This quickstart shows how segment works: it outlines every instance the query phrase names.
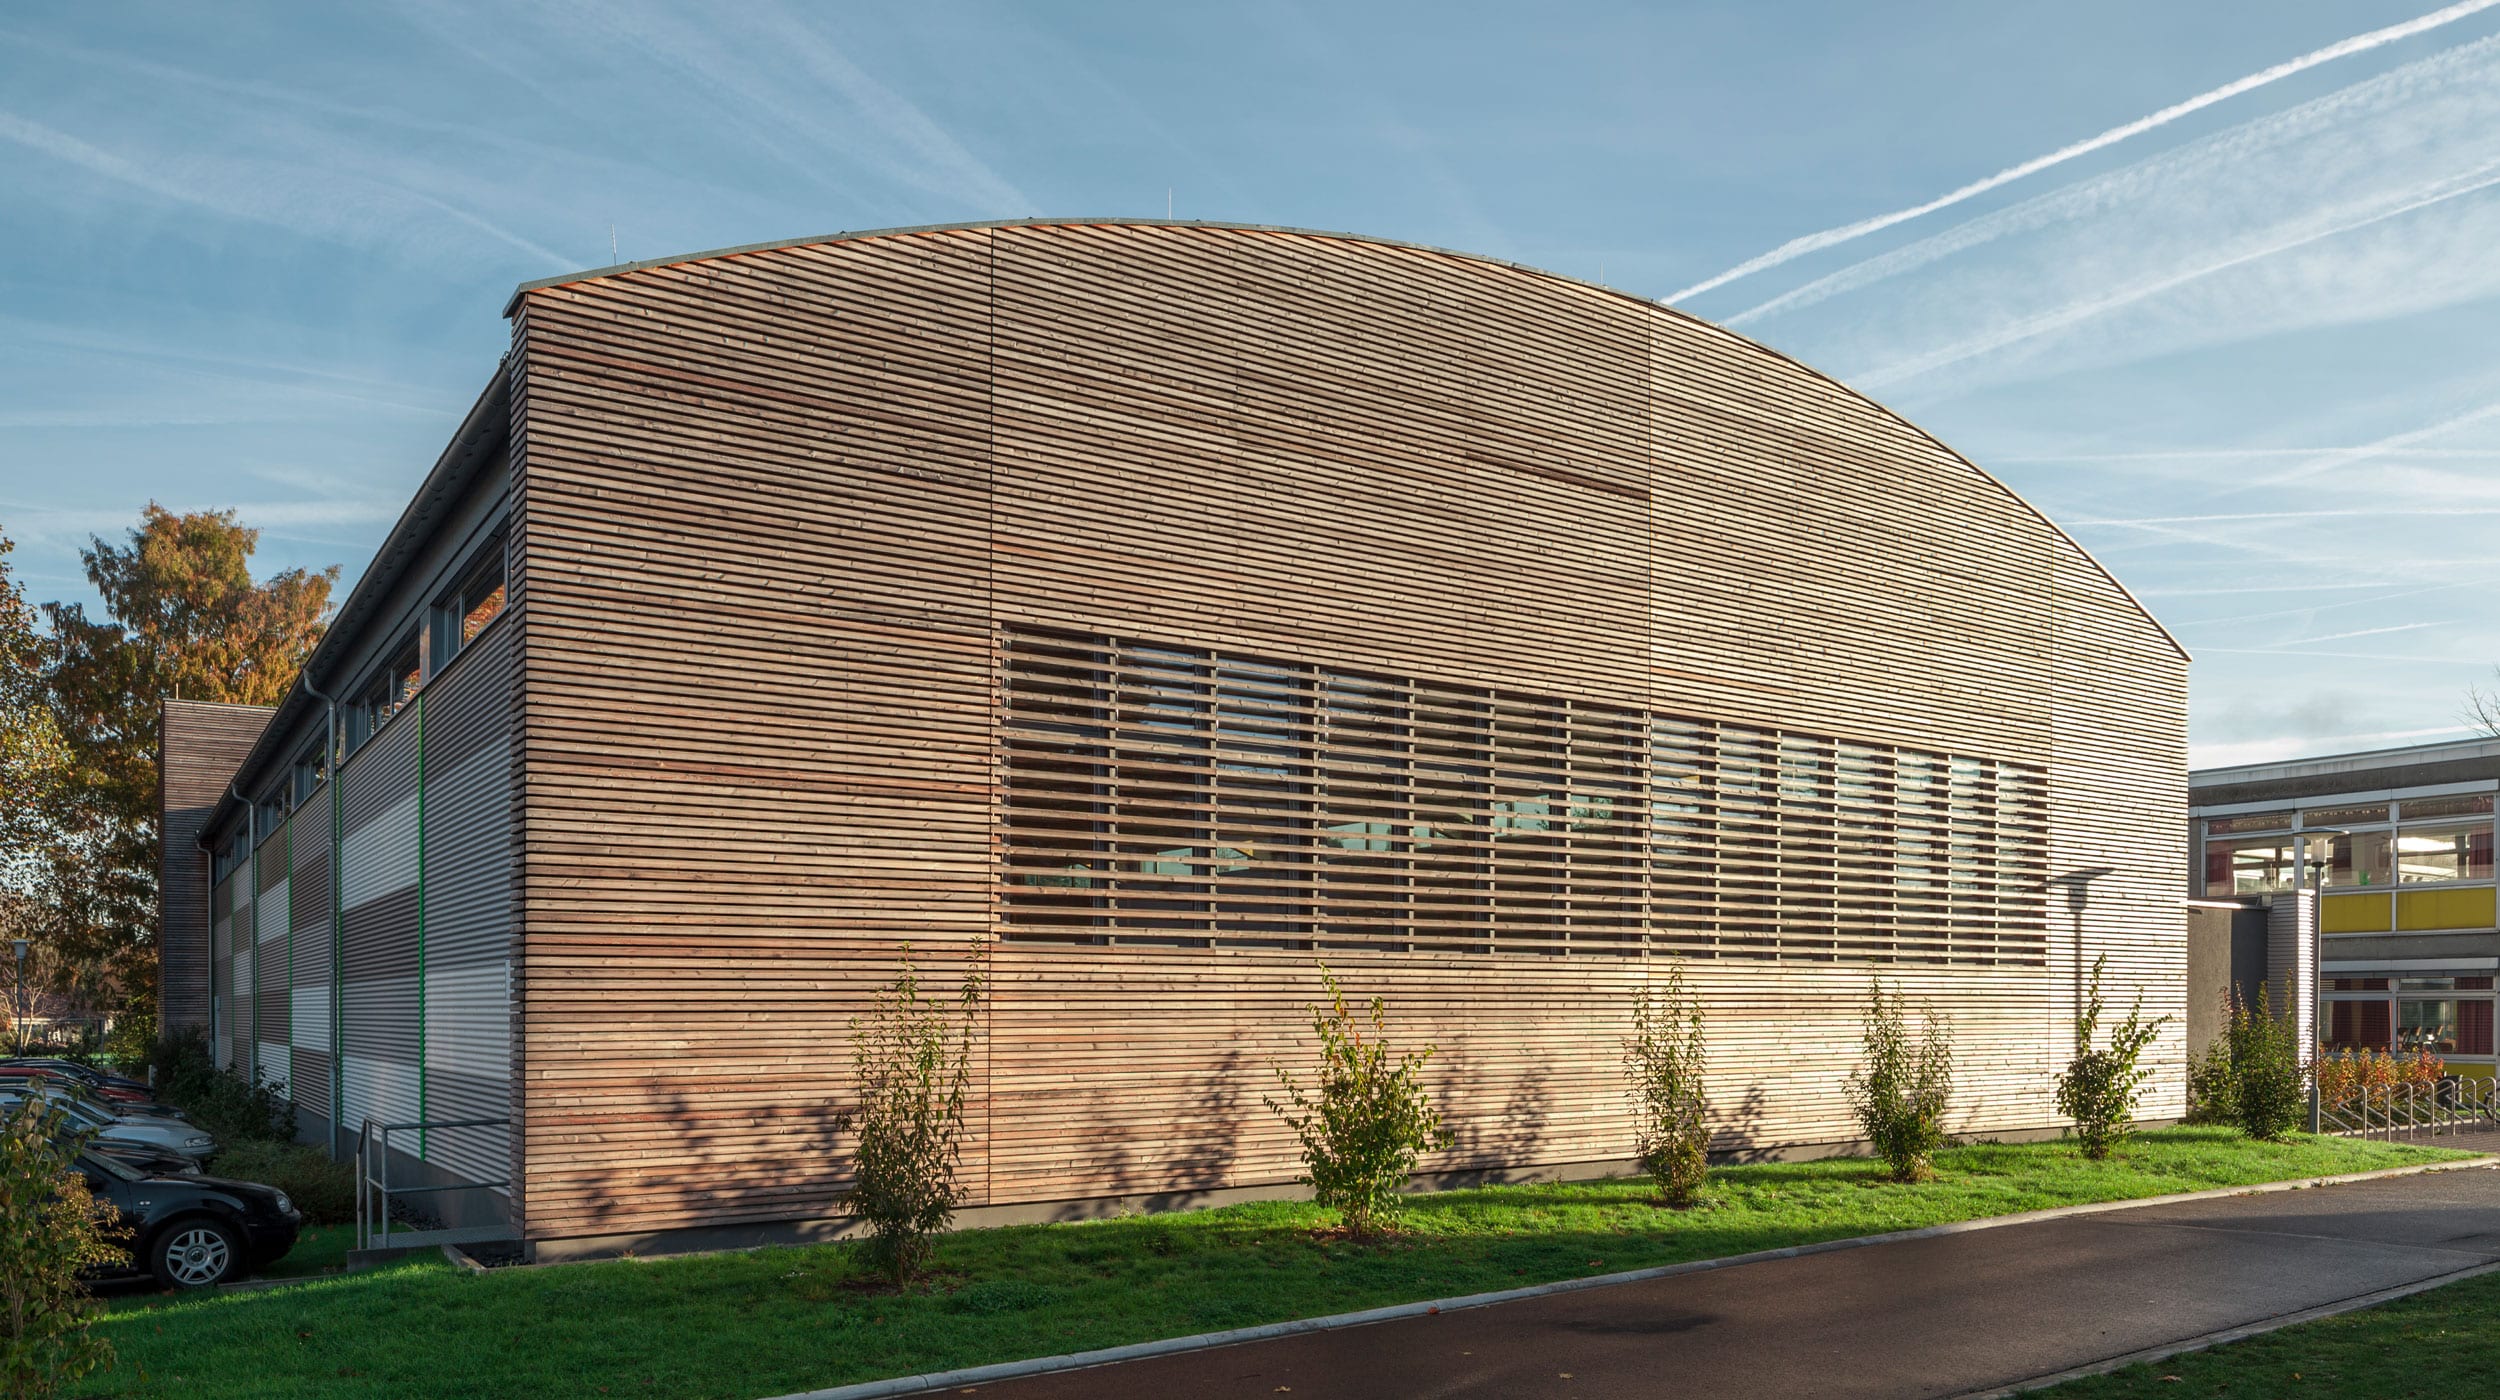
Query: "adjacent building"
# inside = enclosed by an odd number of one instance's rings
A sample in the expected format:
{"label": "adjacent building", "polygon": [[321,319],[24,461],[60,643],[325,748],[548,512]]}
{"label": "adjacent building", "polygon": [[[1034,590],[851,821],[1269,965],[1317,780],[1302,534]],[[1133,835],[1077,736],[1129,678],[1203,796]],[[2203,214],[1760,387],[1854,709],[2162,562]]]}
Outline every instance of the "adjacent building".
{"label": "adjacent building", "polygon": [[2275,935],[2268,982],[2309,1010],[2305,988],[2317,988],[2313,1032],[2325,1049],[2433,1053],[2463,1073],[2493,1075],[2495,975],[2500,972],[2500,915],[2496,915],[2493,855],[2495,794],[2500,794],[2500,739],[2478,738],[2454,742],[2195,771],[2189,786],[2198,898],[2269,911]]}
{"label": "adjacent building", "polygon": [[[1276,1062],[1301,1056],[1323,962],[1357,995],[1385,995],[1460,1136],[1431,1172],[1536,1175],[1620,1169],[1632,1151],[1618,1063],[1635,993],[1675,964],[1708,1000],[1723,1150],[1761,1154],[1834,1150],[1855,1137],[1841,1092],[1870,979],[1888,978],[1954,1021],[1961,1055],[1956,1129],[2009,1136],[2057,1129],[2050,1089],[2093,958],[2157,1013],[2183,1010],[2184,653],[2102,567],[2005,486],[1879,405],[1776,353],[1647,300],[1482,258],[1345,235],[1201,224],[1019,222],[839,236],[589,272],[518,291],[509,353],[249,754],[212,771],[197,895],[169,877],[168,939],[203,938],[201,1015],[227,1060],[283,1084],[312,1136],[343,1140],[367,1120],[436,1124],[400,1138],[431,1173],[478,1183],[541,1256],[806,1236],[824,1230],[845,1179],[850,1020],[907,962],[940,988],[983,977],[967,1182],[976,1220],[1289,1190],[1293,1143],[1261,1103]],[[2148,1115],[2181,1111],[2176,1034],[2157,1046]]]}

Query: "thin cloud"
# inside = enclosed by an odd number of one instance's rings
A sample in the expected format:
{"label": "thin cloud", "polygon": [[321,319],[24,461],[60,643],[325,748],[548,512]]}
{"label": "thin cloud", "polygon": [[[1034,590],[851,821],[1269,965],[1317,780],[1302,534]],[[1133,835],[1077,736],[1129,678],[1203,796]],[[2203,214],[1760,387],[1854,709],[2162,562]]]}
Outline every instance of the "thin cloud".
{"label": "thin cloud", "polygon": [[2361,747],[2389,747],[2437,738],[2463,735],[2473,732],[2466,726],[2379,731],[2315,737],[2296,737],[2190,745],[2190,766],[2199,769],[2240,766],[2357,751]]}
{"label": "thin cloud", "polygon": [[2424,441],[2437,438],[2470,426],[2500,418],[2500,401],[2495,401],[2419,428],[2407,430],[2357,447],[2322,453],[2300,466],[2257,482],[2245,483],[2235,489],[2242,490],[2283,485],[2374,458],[2407,450]]}
{"label": "thin cloud", "polygon": [[2455,625],[2453,620],[2416,622],[2296,638],[2266,648],[2238,649],[2234,654],[2308,655],[2291,649],[2324,642],[2347,640],[2362,637],[2411,632]]}
{"label": "thin cloud", "polygon": [[2500,267],[2487,256],[2500,228],[2500,35],[2470,42],[1990,214],[1840,272],[1755,310],[1793,310],[1919,267],[1926,273],[1882,303],[1808,322],[1780,337],[1783,346],[1862,388],[1914,380],[1932,396],[2092,366],[2110,366],[2302,329],[2354,324],[2447,308],[2500,294]]}
{"label": "thin cloud", "polygon": [[2425,516],[2436,517],[2500,515],[2500,508],[2454,508],[2450,507],[2402,508],[2359,507],[2333,510],[2221,513],[2152,517],[2070,519],[2066,523],[2073,526],[2124,526],[2148,527],[2209,522],[2239,522],[2301,520],[2322,520]]}
{"label": "thin cloud", "polygon": [[[583,33],[697,84],[716,105],[713,125],[734,127],[742,142],[860,203],[869,197],[834,180],[832,172],[843,165],[867,167],[887,184],[938,196],[989,216],[1037,213],[1027,195],[982,161],[924,110],[868,72],[823,34],[779,7],[756,4],[725,8],[694,22],[657,6],[577,3],[567,6],[560,27],[576,44]],[[834,119],[823,100],[829,92],[865,123],[874,139],[861,140],[856,125]],[[920,213],[926,206],[905,204],[891,207]]]}
{"label": "thin cloud", "polygon": [[2376,606],[2384,603],[2467,587],[2483,587],[2481,580],[2430,585],[2394,591],[2381,591],[2367,597],[2238,615],[2182,621],[2171,619],[2167,623],[2175,629],[2226,625],[2293,617],[2313,618],[2323,612],[2358,607]]}
{"label": "thin cloud", "polygon": [[1752,274],[1952,206],[2028,176],[2113,145],[2239,95],[2321,65],[2421,34],[2494,7],[2500,0],[2463,0],[2430,14],[2349,38],[2228,83],[2097,135],[1999,171],[1921,204],[1793,239],[1772,250],[1662,298],[1666,303],[1678,302]]}
{"label": "thin cloud", "polygon": [[[212,158],[139,160],[23,115],[0,109],[0,138],[118,184],[170,202],[205,209],[225,217],[355,243],[385,242],[397,237],[409,211],[392,205],[414,203],[558,269],[575,266],[575,260],[416,188],[380,184],[340,168],[315,173],[273,162]],[[173,178],[158,171],[183,170],[194,178]]]}
{"label": "thin cloud", "polygon": [[2197,655],[2240,655],[2352,660],[2395,663],[2450,664],[2489,668],[2492,663],[2488,657],[2453,657],[2373,653],[2290,651],[2268,648],[2198,647]]}
{"label": "thin cloud", "polygon": [[2164,270],[2153,276],[2081,299],[1855,377],[1859,386],[1872,388],[1907,380],[2092,320],[2222,274],[2366,229],[2500,185],[2500,162],[2459,177],[2440,178],[2432,187],[2389,207],[2326,222],[2322,227],[2300,228],[2252,247],[2244,247],[2191,266]]}
{"label": "thin cloud", "polygon": [[[2312,457],[2319,454],[2357,450],[2353,445],[2328,446],[2223,448],[2215,449],[2146,449],[2110,452],[1999,454],[1990,457],[1991,462],[2009,464],[2084,464],[2153,461],[2230,461]],[[2500,451],[2485,449],[2448,449],[2409,447],[2400,450],[2403,456],[2426,459],[2469,459],[2486,460],[2500,456]]]}

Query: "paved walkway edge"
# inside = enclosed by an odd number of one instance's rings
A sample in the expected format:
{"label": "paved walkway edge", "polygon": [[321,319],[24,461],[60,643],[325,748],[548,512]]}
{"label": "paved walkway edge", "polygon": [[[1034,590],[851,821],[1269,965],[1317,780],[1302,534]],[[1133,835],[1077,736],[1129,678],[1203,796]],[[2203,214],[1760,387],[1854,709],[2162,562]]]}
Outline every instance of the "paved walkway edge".
{"label": "paved walkway edge", "polygon": [[2113,1372],[2136,1364],[2156,1362],[2260,1336],[2292,1326],[2354,1312],[2494,1272],[2500,1272],[2500,1263],[2485,1263],[2440,1276],[2147,1349],[2022,1381],[2010,1386],[1965,1393],[1950,1400],[1999,1400],[2045,1389],[2071,1381]]}
{"label": "paved walkway edge", "polygon": [[[1795,1257],[2101,1213],[2447,1171],[2500,1167],[2500,1159],[2486,1155],[2464,1160],[2063,1207],[1956,1222],[1903,1231],[1841,1239],[1511,1289],[1139,1343],[1070,1354],[858,1383],[767,1398],[771,1400],[878,1400],[1058,1372],[1479,1307],[1588,1289],[1640,1282]],[[2363,1307],[2499,1266],[2482,1266],[2405,1288],[2182,1343],[2165,1351],[2139,1353],[2094,1367],[2024,1382],[2012,1389],[1987,1392],[1991,1396],[2010,1395],[2102,1369],[2212,1345],[2334,1311]]]}

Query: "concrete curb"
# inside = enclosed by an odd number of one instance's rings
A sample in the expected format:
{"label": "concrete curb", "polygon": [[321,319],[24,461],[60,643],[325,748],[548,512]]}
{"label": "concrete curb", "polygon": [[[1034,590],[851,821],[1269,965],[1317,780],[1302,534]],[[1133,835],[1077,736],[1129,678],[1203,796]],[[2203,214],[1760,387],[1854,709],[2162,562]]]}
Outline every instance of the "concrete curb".
{"label": "concrete curb", "polygon": [[[2465,1160],[2055,1208],[1809,1244],[1444,1299],[1126,1345],[1083,1352],[867,1382],[771,1397],[767,1400],[877,1400],[1045,1374],[1480,1307],[1589,1289],[1661,1279],[1763,1262],[2051,1220],[2189,1202],[2320,1187],[2446,1171],[2500,1167],[2500,1158],[2488,1154]],[[2479,1268],[2387,1294],[2393,1297],[2479,1272]],[[1987,1394],[2008,1395],[2066,1378],[2062,1375]],[[2145,1355],[2119,1359],[2114,1366],[2152,1357]],[[2233,1338],[2216,1333],[2204,1346]],[[2304,1319],[2297,1316],[2259,1328]]]}
{"label": "concrete curb", "polygon": [[2358,1311],[2500,1270],[2500,1261],[2472,1266],[2452,1273],[2155,1347],[2033,1378],[2009,1386],[1962,1394],[1949,1400],[2001,1400],[2053,1387],[2071,1381],[2106,1374],[2140,1363],[2156,1362],[2260,1336],[2288,1327]]}

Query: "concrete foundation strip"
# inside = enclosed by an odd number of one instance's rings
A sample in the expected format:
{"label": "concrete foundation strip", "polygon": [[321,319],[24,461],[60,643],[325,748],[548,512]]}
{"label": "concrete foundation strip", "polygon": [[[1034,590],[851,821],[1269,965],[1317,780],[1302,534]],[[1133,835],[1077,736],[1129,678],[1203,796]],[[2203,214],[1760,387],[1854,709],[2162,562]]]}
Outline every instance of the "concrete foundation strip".
{"label": "concrete foundation strip", "polygon": [[[877,1400],[1247,1343],[1317,1331],[1341,1329],[1577,1291],[1659,1279],[1762,1262],[2078,1216],[2456,1170],[2494,1168],[2500,1160],[2487,1156],[2466,1160],[2047,1209],[1561,1281],[1539,1285],[1146,1342],[1063,1355],[866,1382],[773,1397],[768,1400]],[[2483,1265],[2432,1280],[2256,1324],[1983,1393],[1990,1397],[2014,1395],[2073,1377],[2214,1345],[2314,1317],[2360,1308],[2478,1274],[2499,1266]]]}

